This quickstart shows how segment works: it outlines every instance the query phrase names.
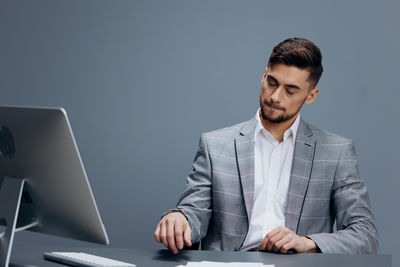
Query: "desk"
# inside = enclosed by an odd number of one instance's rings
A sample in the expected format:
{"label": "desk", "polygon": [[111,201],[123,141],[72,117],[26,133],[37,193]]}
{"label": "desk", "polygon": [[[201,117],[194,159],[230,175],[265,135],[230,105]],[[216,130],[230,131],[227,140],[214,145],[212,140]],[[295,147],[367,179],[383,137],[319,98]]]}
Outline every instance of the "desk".
{"label": "desk", "polygon": [[186,264],[187,261],[200,261],[205,260],[227,262],[231,261],[256,262],[261,262],[265,264],[275,264],[276,267],[294,266],[299,267],[321,266],[326,267],[355,267],[359,266],[366,267],[391,267],[391,256],[387,255],[350,255],[328,254],[300,254],[282,255],[264,252],[227,252],[205,251],[181,251],[177,256],[166,250],[117,249],[115,248],[81,248],[51,247],[19,247],[15,246],[11,256],[11,262],[14,266],[31,265],[45,267],[49,266],[58,267],[65,266],[59,264],[47,261],[43,259],[43,253],[49,251],[77,251],[84,252],[128,262],[131,262],[139,266],[151,267],[156,266],[171,267],[180,264]]}

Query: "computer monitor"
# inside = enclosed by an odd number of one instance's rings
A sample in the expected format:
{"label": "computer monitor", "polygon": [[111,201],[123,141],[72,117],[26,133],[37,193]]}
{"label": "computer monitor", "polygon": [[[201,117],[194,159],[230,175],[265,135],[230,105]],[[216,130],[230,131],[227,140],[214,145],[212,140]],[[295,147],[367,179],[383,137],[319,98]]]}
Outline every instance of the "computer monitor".
{"label": "computer monitor", "polygon": [[[0,202],[3,196],[3,203],[0,203],[0,224],[9,228],[14,224],[9,216],[11,210],[15,208],[18,215],[16,227],[21,229],[28,228],[27,230],[108,245],[109,241],[97,207],[74,137],[66,112],[63,108],[11,107],[0,106]],[[8,235],[8,241],[5,232],[0,239],[0,246],[12,245],[13,233]],[[14,197],[20,199],[17,206],[11,202]],[[8,255],[2,256],[9,258],[9,251]]]}

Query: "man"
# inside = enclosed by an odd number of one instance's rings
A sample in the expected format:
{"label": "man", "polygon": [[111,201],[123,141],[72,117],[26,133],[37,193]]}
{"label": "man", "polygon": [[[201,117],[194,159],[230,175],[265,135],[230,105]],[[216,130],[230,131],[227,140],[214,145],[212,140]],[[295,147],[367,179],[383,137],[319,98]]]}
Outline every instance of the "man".
{"label": "man", "polygon": [[[290,38],[277,45],[273,50],[263,77],[260,98],[260,108],[251,120],[223,129],[203,134],[193,164],[193,171],[189,174],[186,187],[178,202],[176,209],[169,211],[163,216],[154,233],[155,239],[176,253],[186,245],[190,246],[200,241],[203,249],[218,250],[264,250],[285,253],[289,251],[299,252],[348,253],[376,253],[378,248],[378,236],[373,215],[370,208],[367,188],[359,177],[354,147],[350,140],[319,129],[303,121],[300,117],[300,110],[303,104],[311,104],[316,98],[319,90],[316,86],[323,70],[321,62],[322,57],[319,48],[310,41],[300,38]],[[332,230],[336,220],[337,232]]]}

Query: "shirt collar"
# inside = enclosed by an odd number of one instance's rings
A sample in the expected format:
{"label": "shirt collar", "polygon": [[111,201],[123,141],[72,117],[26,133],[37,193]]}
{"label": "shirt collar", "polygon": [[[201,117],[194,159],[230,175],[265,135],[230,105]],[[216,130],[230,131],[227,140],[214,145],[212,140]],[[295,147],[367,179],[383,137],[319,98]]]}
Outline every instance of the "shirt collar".
{"label": "shirt collar", "polygon": [[[300,120],[300,114],[299,114],[294,122],[291,126],[290,128],[285,131],[283,140],[285,140],[292,135],[294,140],[296,139],[297,131],[299,126]],[[260,131],[264,130],[269,133],[263,126],[261,122],[260,115],[260,107],[257,111],[256,116],[257,124],[254,135],[254,142],[258,136],[260,132]]]}

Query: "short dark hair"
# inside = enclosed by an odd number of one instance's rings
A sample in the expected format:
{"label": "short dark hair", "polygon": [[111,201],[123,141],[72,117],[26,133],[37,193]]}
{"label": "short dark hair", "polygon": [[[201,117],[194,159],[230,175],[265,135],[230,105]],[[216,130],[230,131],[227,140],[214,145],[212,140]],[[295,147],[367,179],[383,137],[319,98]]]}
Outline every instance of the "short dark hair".
{"label": "short dark hair", "polygon": [[290,66],[294,66],[303,69],[308,69],[310,73],[309,75],[309,79],[314,88],[317,84],[321,76],[323,71],[322,60],[322,56],[319,48],[312,42],[306,39],[302,38],[288,38],[280,43],[274,47],[269,59],[268,66],[280,63]]}

